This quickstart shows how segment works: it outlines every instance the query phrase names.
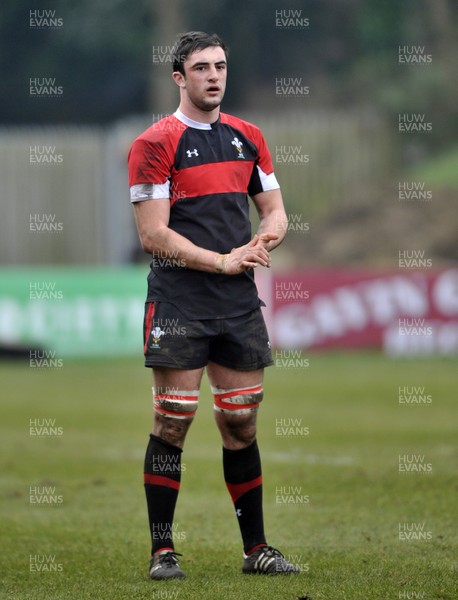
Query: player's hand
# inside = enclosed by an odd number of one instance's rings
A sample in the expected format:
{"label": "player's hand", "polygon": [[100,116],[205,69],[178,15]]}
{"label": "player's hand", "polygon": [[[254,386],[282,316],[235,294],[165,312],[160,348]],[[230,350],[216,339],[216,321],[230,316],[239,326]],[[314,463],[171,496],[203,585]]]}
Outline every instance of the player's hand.
{"label": "player's hand", "polygon": [[274,241],[279,239],[279,235],[274,233],[267,233],[269,232],[258,235],[259,242],[265,249],[269,251],[272,249],[269,243],[270,241]]}
{"label": "player's hand", "polygon": [[[270,256],[264,244],[270,240],[261,240],[259,235],[255,235],[249,243],[243,246],[233,249],[229,254],[225,255],[223,273],[232,275],[240,273],[250,268],[255,268],[259,266],[270,267],[271,263]],[[276,234],[261,234],[267,236]]]}

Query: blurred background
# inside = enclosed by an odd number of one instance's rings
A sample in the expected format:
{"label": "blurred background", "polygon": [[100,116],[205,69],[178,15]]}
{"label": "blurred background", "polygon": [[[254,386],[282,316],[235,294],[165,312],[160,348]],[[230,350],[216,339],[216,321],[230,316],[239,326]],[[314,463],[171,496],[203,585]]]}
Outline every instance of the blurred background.
{"label": "blurred background", "polygon": [[133,140],[148,126],[176,109],[179,95],[171,77],[170,51],[177,33],[188,30],[218,32],[229,46],[229,79],[223,110],[259,124],[268,142],[290,221],[288,238],[275,254],[273,272],[259,274],[259,289],[267,304],[266,315],[273,342],[279,349],[337,348],[382,348],[391,355],[455,354],[458,350],[458,265],[456,192],[458,188],[458,81],[456,74],[458,5],[452,0],[405,0],[398,2],[367,0],[254,1],[249,3],[218,0],[212,2],[99,0],[29,2],[20,0],[3,6],[0,28],[0,64],[3,92],[0,98],[0,345],[9,354],[33,347],[50,351],[53,357],[138,353],[149,258],[139,248],[127,186],[127,154]]}
{"label": "blurred background", "polygon": [[[97,598],[218,598],[457,598],[456,589],[456,393],[456,356],[458,352],[458,78],[458,3],[454,0],[306,0],[16,0],[2,3],[0,23],[0,247],[1,509],[5,552],[1,556],[2,589],[10,599]],[[176,35],[187,30],[218,32],[230,47],[228,86],[222,109],[258,124],[267,138],[289,219],[288,237],[273,255],[273,268],[255,273],[273,347],[275,368],[265,370],[265,392],[258,432],[265,472],[264,511],[270,539],[306,573],[294,581],[246,581],[240,574],[239,536],[221,472],[218,433],[213,424],[212,398],[208,381],[202,385],[199,414],[186,443],[183,489],[177,508],[178,545],[189,579],[179,592],[153,590],[146,571],[149,542],[141,474],[151,417],[150,372],[143,367],[142,326],[149,258],[141,251],[129,198],[126,157],[133,140],[151,124],[174,112],[179,102],[169,56]],[[292,489],[310,503],[278,503]],[[52,568],[59,572],[38,573],[37,565]]]}

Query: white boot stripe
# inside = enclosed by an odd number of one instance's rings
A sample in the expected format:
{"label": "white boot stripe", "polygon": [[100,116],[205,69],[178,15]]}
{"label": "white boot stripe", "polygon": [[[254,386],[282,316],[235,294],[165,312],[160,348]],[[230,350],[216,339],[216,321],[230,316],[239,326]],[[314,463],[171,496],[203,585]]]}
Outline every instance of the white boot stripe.
{"label": "white boot stripe", "polygon": [[260,570],[265,572],[268,568],[268,566],[273,562],[271,561],[275,561],[275,558],[270,556],[264,556],[260,563]]}

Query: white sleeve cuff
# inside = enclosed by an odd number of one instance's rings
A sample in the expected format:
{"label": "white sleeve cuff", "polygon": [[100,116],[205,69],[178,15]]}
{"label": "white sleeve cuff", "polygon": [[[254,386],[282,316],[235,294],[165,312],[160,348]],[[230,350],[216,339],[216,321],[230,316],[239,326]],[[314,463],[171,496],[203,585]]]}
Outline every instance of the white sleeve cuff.
{"label": "white sleeve cuff", "polygon": [[130,199],[132,203],[148,200],[156,199],[169,198],[170,187],[170,183],[168,180],[162,184],[140,184],[134,185],[130,187]]}
{"label": "white sleeve cuff", "polygon": [[267,191],[280,188],[274,172],[268,175],[262,171],[262,169],[257,165],[258,172],[263,191]]}

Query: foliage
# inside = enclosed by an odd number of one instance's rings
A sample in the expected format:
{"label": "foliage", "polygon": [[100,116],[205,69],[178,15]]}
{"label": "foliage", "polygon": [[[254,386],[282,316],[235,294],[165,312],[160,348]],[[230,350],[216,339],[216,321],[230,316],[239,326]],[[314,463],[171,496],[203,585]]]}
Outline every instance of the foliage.
{"label": "foliage", "polygon": [[[225,0],[164,3],[160,0],[133,2],[126,0],[96,1],[84,0],[80,2],[44,0],[39,7],[27,0],[4,4],[0,30],[0,68],[3,72],[4,93],[0,100],[0,114],[3,123],[109,122],[129,113],[155,112],[151,100],[163,84],[152,69],[151,48],[154,44],[170,45],[174,41],[165,36],[165,16],[179,14],[176,34],[183,28],[218,31],[230,46],[230,82],[225,103],[226,109],[233,110],[242,107],[285,111],[285,103],[279,103],[274,91],[276,77],[301,77],[311,90],[306,106],[338,106],[372,104],[392,115],[406,110],[416,99],[425,110],[432,110],[435,119],[434,144],[440,136],[450,139],[457,130],[455,105],[456,89],[453,66],[456,46],[456,5],[450,0],[439,0],[433,4],[424,0],[405,0],[401,3],[372,0],[312,0],[308,3],[292,0],[286,5],[275,0],[258,0],[248,3]],[[434,69],[398,66],[398,45],[424,44],[434,56]],[[54,77],[64,89],[64,96],[46,101],[28,95],[29,77]],[[29,28],[29,10],[55,10],[63,20],[63,28],[37,30]],[[289,29],[276,26],[277,12],[295,10],[310,22],[307,27]]]}

